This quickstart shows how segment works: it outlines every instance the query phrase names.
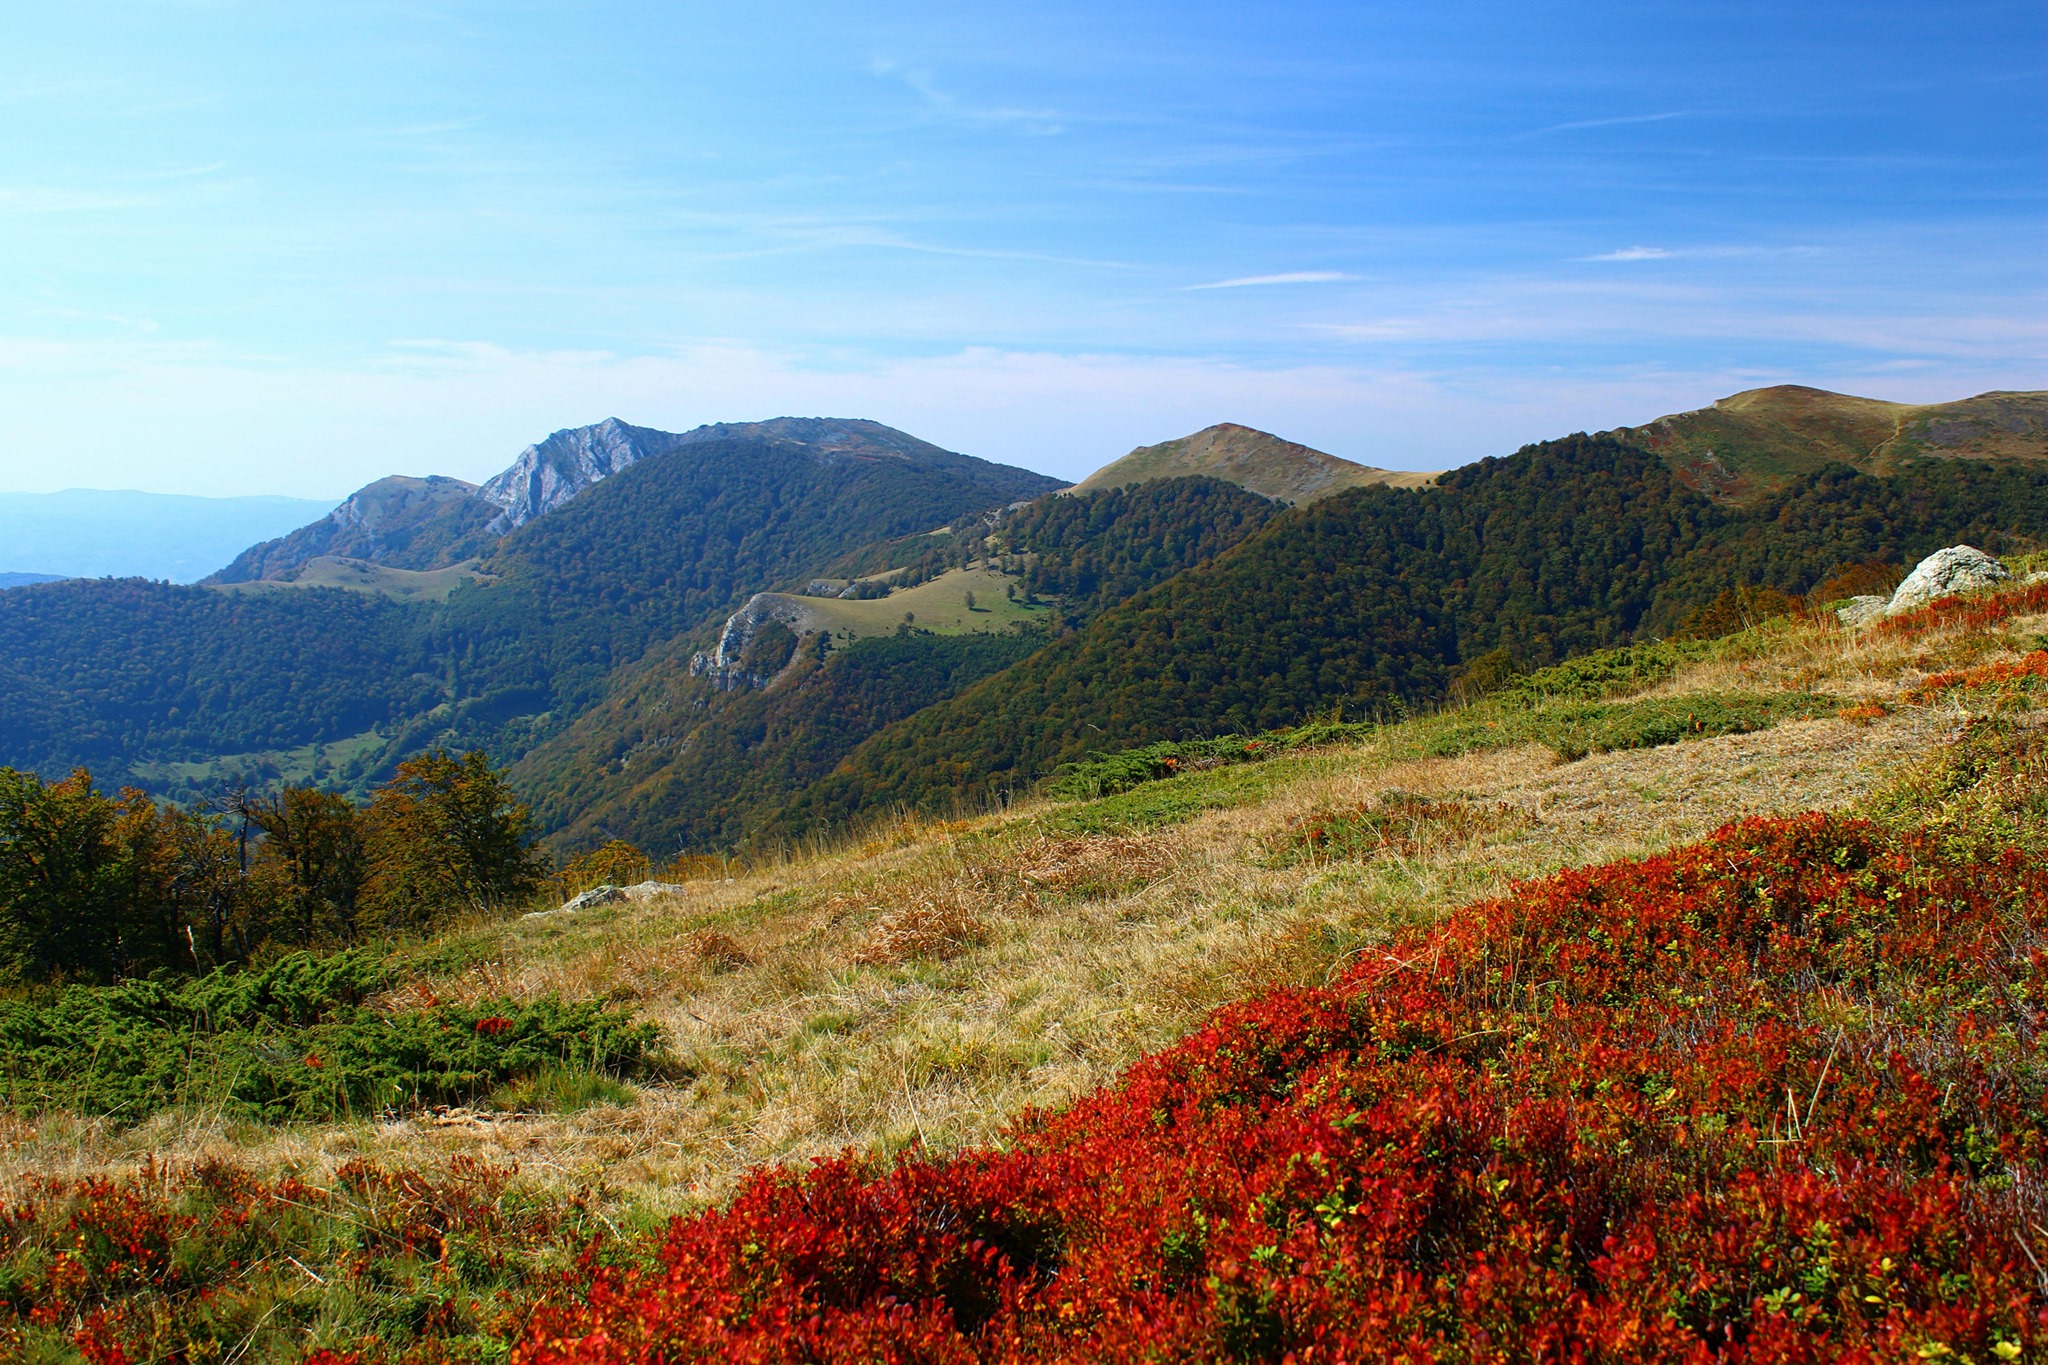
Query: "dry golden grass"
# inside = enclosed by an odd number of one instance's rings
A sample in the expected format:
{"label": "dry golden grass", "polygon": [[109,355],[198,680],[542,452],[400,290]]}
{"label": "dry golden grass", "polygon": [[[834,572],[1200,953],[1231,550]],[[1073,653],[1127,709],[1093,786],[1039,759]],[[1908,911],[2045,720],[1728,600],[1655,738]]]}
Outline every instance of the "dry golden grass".
{"label": "dry golden grass", "polygon": [[[463,938],[470,965],[398,991],[392,1004],[548,993],[629,1001],[669,1037],[666,1078],[641,1083],[637,1103],[552,1115],[453,1114],[324,1128],[244,1129],[204,1116],[162,1117],[130,1130],[71,1118],[0,1122],[0,1180],[28,1169],[59,1175],[133,1165],[144,1153],[321,1169],[357,1156],[410,1165],[462,1153],[518,1162],[531,1179],[609,1189],[644,1216],[720,1198],[749,1167],[836,1152],[989,1141],[1024,1107],[1063,1105],[1194,1026],[1213,1006],[1270,982],[1320,982],[1397,929],[1560,867],[1652,852],[1741,816],[1850,805],[1954,731],[1954,704],[1900,705],[1902,692],[1938,668],[2020,655],[2048,624],[2036,617],[1991,634],[1903,640],[1776,626],[1739,656],[1687,669],[1659,691],[1818,689],[1838,695],[1855,715],[1566,763],[1541,746],[1395,764],[1377,742],[1270,761],[1263,795],[1159,829],[1076,834],[1060,807],[1030,803],[978,820],[909,823],[848,848],[689,883],[674,898],[478,928]],[[1274,857],[1293,832],[1331,812],[1402,808],[1417,815],[1405,832],[1362,857]]]}

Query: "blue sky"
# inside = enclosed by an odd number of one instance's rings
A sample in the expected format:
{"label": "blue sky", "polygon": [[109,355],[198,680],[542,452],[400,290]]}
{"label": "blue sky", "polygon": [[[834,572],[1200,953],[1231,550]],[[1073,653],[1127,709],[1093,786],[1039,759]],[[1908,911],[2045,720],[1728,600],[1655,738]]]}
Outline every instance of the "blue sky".
{"label": "blue sky", "polygon": [[1235,419],[1377,465],[1433,469],[1562,432],[1639,421],[1757,384],[1794,381],[1919,402],[2048,382],[2048,9],[2029,3],[1082,3],[378,3],[72,0],[10,7],[0,72],[0,490],[79,486],[334,497],[390,471],[484,477],[549,430],[611,416],[672,428],[801,412],[874,417],[957,449],[1076,477],[1136,444]]}

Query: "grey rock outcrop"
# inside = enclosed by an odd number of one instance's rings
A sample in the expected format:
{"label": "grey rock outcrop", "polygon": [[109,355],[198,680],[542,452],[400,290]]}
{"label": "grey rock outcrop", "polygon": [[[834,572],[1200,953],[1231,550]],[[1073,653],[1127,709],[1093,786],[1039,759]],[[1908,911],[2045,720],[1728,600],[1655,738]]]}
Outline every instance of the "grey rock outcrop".
{"label": "grey rock outcrop", "polygon": [[580,911],[624,903],[639,903],[683,893],[686,888],[679,884],[650,880],[623,887],[613,884],[604,884],[587,889],[555,909],[531,912],[520,918],[527,920],[536,920],[575,914]]}
{"label": "grey rock outcrop", "polygon": [[1940,550],[1922,560],[1895,591],[1887,606],[1887,614],[1896,614],[1919,607],[1944,596],[1991,587],[2011,579],[2012,575],[1996,559],[1970,546],[1955,546]]}
{"label": "grey rock outcrop", "polygon": [[695,653],[688,668],[691,676],[709,676],[720,691],[764,687],[774,678],[772,673],[765,676],[748,665],[745,655],[756,634],[770,621],[780,622],[799,636],[817,628],[812,612],[799,598],[780,593],[757,593],[727,620],[714,651]]}
{"label": "grey rock outcrop", "polygon": [[542,442],[525,449],[509,468],[485,482],[478,491],[482,498],[502,509],[486,528],[493,534],[503,534],[565,503],[593,485],[650,456],[665,453],[687,442],[683,435],[632,426],[612,417],[591,426],[557,431]]}
{"label": "grey rock outcrop", "polygon": [[1851,628],[1860,627],[1885,615],[1889,604],[1888,597],[1877,595],[1854,596],[1837,609],[1837,617],[1841,624]]}

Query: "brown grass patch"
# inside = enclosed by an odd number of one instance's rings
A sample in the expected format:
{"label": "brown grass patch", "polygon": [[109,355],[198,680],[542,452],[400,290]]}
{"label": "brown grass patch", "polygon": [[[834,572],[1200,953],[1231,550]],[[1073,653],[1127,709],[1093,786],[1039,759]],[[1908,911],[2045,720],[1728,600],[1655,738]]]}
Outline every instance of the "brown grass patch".
{"label": "brown grass patch", "polygon": [[711,971],[732,971],[753,965],[755,959],[732,937],[722,932],[706,929],[691,936],[690,948],[700,965]]}
{"label": "brown grass patch", "polygon": [[893,965],[917,959],[944,961],[987,941],[988,933],[985,921],[958,898],[943,895],[921,899],[884,916],[850,957],[857,964],[873,966]]}
{"label": "brown grass patch", "polygon": [[1064,900],[1108,899],[1141,888],[1167,875],[1174,865],[1172,846],[1163,840],[1122,834],[1039,839],[1020,848],[1016,875],[1026,886]]}
{"label": "brown grass patch", "polygon": [[1530,821],[1529,813],[1507,802],[1477,803],[1454,797],[1435,798],[1392,789],[1356,806],[1319,810],[1294,818],[1268,846],[1268,854],[1277,862],[1367,859],[1382,856],[1411,858],[1435,851],[1462,847],[1496,834],[1517,830]]}

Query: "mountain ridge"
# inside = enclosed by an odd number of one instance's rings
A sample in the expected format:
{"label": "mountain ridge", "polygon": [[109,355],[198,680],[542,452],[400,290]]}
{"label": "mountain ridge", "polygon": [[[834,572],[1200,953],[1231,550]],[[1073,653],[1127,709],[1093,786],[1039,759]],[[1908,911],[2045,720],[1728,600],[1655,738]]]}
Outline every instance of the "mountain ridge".
{"label": "mountain ridge", "polygon": [[1787,384],[1742,391],[1703,407],[1605,433],[1658,452],[1688,484],[1720,502],[1739,502],[1767,495],[1798,476],[1837,462],[1873,475],[1889,473],[1914,459],[1962,459],[2033,462],[2048,459],[2048,391],[1991,391],[1951,402],[1912,404],[1865,398],[1801,385]]}
{"label": "mountain ridge", "polygon": [[204,582],[218,585],[262,580],[293,583],[309,560],[335,558],[359,560],[397,570],[434,571],[486,555],[508,535],[566,504],[603,482],[647,460],[722,441],[760,439],[802,449],[825,465],[848,459],[896,458],[958,473],[968,458],[869,419],[779,417],[758,422],[704,424],[682,433],[637,426],[609,416],[596,424],[558,430],[524,449],[506,469],[477,485],[448,476],[386,476],[357,491],[322,518],[274,540],[251,546]]}

